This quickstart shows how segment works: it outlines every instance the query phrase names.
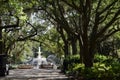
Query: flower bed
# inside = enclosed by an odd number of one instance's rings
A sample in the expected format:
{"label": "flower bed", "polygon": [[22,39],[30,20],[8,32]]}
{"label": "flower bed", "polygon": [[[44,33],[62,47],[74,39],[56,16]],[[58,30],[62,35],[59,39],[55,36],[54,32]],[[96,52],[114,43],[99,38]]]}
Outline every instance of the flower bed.
{"label": "flower bed", "polygon": [[41,68],[52,69],[54,67],[51,65],[41,65]]}
{"label": "flower bed", "polygon": [[20,65],[19,64],[18,69],[32,69],[34,67],[30,65]]}

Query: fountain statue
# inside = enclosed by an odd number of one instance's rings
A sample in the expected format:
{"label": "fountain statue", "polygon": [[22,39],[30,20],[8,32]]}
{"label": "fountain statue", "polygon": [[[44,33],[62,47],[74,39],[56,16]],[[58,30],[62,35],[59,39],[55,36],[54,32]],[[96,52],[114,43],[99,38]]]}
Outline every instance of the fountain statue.
{"label": "fountain statue", "polygon": [[34,69],[45,68],[50,68],[57,69],[57,66],[58,68],[61,64],[61,62],[59,58],[58,58],[54,55],[50,55],[46,58],[42,56],[41,47],[38,48],[37,56],[32,58],[32,59],[28,61],[30,65],[31,64],[32,65]]}
{"label": "fountain statue", "polygon": [[37,51],[38,55],[35,59],[34,57],[32,63],[35,69],[39,69],[41,65],[45,65],[46,64],[47,66],[47,62],[46,58],[41,55],[42,51],[41,53],[41,48],[39,46],[38,53]]}
{"label": "fountain statue", "polygon": [[39,46],[38,54],[38,58],[41,58],[41,48]]}

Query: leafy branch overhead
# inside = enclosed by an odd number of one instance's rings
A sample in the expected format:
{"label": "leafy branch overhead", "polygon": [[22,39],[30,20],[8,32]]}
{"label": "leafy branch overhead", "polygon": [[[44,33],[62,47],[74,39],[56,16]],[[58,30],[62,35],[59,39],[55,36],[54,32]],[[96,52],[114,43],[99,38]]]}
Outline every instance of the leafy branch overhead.
{"label": "leafy branch overhead", "polygon": [[28,25],[31,26],[34,31],[30,32],[29,32],[27,36],[23,35],[20,35],[20,37],[18,37],[17,41],[23,41],[31,39],[30,38],[35,36],[36,34],[37,36],[37,30],[31,23],[27,22],[26,23],[28,27]]}
{"label": "leafy branch overhead", "polygon": [[19,17],[16,17],[17,21],[16,20],[16,24],[10,25],[0,26],[0,29],[12,28],[16,28],[19,27]]}
{"label": "leafy branch overhead", "polygon": [[[100,43],[116,33],[116,32],[120,31],[120,25],[119,27],[120,21],[119,23],[120,17],[120,1],[118,0],[30,0],[29,2],[24,0],[9,0],[7,4],[6,2],[4,6],[2,1],[0,1],[1,2],[0,15],[1,16],[3,23],[0,28],[3,29],[3,34],[4,35],[5,35],[10,39],[4,44],[8,45],[8,43],[18,41],[22,41],[31,40],[39,42],[39,39],[41,38],[40,43],[41,41],[45,44],[44,40],[42,41],[42,38],[46,37],[47,38],[46,42],[48,45],[49,41],[54,42],[55,42],[63,49],[65,57],[71,54],[70,52],[75,53],[79,53],[81,57],[81,61],[85,64],[85,67],[92,67],[93,65],[93,61],[96,49],[98,43]],[[54,38],[50,38],[53,27],[60,34],[55,36],[51,36]],[[10,30],[5,30],[2,28],[11,28],[9,27],[15,28],[12,33]],[[4,17],[3,14],[6,15],[11,15],[11,13],[13,17]],[[7,40],[8,39],[4,36],[3,36],[5,40]],[[17,30],[16,27],[21,27]],[[61,39],[63,40],[60,42],[58,41]],[[59,43],[63,43],[63,45],[60,45]],[[3,20],[2,19],[8,19],[5,21]],[[19,17],[14,17],[14,16],[18,16]],[[78,43],[80,44],[78,46],[77,42]],[[2,9],[4,10],[2,13]],[[8,32],[7,33],[7,34],[4,33]],[[57,33],[52,33],[55,34]]]}
{"label": "leafy branch overhead", "polygon": [[[37,35],[37,29],[35,29],[35,27],[30,23],[24,21],[28,21],[28,20],[30,16],[27,13],[29,12],[24,12],[24,10],[26,10],[28,8],[32,8],[34,4],[37,4],[33,1],[32,1],[28,3],[27,1],[21,0],[22,1],[16,0],[3,0],[1,1],[0,2],[0,6],[1,4],[0,11],[0,28],[1,32],[0,33],[2,40],[0,44],[1,45],[0,48],[1,46],[0,54],[2,53],[6,53],[8,54],[12,47],[19,41],[23,41],[27,40],[32,37],[36,35]],[[27,31],[25,28],[25,27],[28,29]],[[30,29],[28,28],[29,26],[30,28]]]}
{"label": "leafy branch overhead", "polygon": [[[81,49],[80,55],[84,56],[83,57],[83,61],[87,68],[88,65],[88,67],[92,65],[92,61],[94,56],[94,52],[97,45],[97,43],[99,43],[105,40],[109,37],[116,33],[116,32],[120,31],[119,23],[120,11],[119,0],[97,0],[99,1],[93,0],[46,0],[42,1],[40,0],[40,4],[38,8],[38,10],[48,17],[45,18],[51,21],[56,27],[62,38],[66,46],[69,43],[70,37],[73,37],[73,35],[79,40],[80,46],[80,51]],[[88,61],[88,56],[92,56],[89,59]],[[64,48],[67,49],[67,48],[68,47]],[[66,35],[67,33],[67,37]]]}

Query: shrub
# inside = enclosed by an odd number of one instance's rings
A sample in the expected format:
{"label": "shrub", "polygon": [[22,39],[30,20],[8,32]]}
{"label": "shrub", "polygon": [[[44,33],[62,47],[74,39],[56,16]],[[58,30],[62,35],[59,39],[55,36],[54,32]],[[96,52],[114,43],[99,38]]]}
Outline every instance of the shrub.
{"label": "shrub", "polygon": [[94,62],[96,63],[97,62],[102,62],[108,59],[108,57],[103,55],[97,54],[96,54],[94,58]]}
{"label": "shrub", "polygon": [[[76,77],[77,79],[82,77],[82,79],[80,80],[84,79],[85,80],[119,80],[120,76],[120,65],[119,61],[115,58],[109,57],[108,55],[108,57],[101,55],[96,55],[95,58],[95,62],[93,67],[91,68],[86,68],[85,69],[84,64],[77,63],[76,61],[76,63],[70,62],[72,63],[67,65],[69,65],[68,68],[67,72],[70,74],[74,75],[75,79]],[[69,58],[70,60],[74,59],[72,58],[73,59]]]}
{"label": "shrub", "polygon": [[74,55],[72,56],[68,56],[68,57],[64,59],[63,66],[63,72],[68,73],[69,73],[73,70],[73,66],[74,67],[78,64],[80,63],[80,56],[78,55]]}
{"label": "shrub", "polygon": [[17,69],[18,65],[13,64],[15,65],[13,65],[12,63],[10,66],[9,64],[9,69]]}

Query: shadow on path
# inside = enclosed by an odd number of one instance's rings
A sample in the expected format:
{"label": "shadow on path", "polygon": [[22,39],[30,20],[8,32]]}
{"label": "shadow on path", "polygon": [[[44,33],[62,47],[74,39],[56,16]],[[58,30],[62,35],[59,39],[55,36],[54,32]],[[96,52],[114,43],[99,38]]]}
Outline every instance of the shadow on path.
{"label": "shadow on path", "polygon": [[61,73],[60,74],[60,70],[48,69],[13,69],[15,70],[10,70],[10,74],[8,76],[1,78],[0,79],[1,80],[69,80],[67,76]]}

